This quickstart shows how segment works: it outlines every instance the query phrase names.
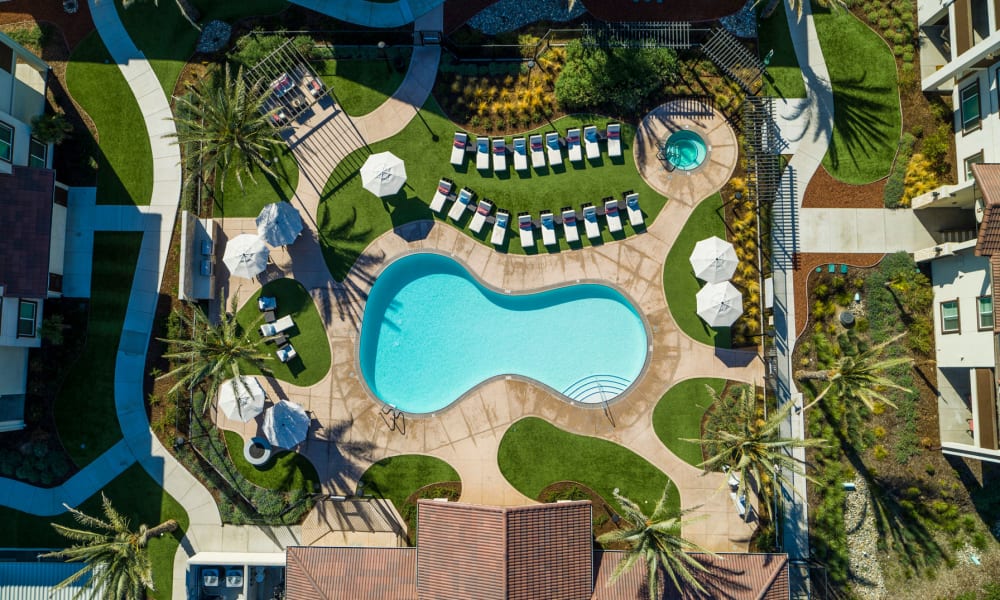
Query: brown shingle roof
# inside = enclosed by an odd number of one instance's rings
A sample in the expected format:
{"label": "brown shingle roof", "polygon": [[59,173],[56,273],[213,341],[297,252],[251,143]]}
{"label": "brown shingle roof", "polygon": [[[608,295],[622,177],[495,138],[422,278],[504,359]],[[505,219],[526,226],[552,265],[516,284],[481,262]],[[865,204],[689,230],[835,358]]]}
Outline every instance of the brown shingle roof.
{"label": "brown shingle roof", "polygon": [[992,164],[984,163],[971,165],[972,174],[981,193],[985,211],[979,227],[975,253],[979,256],[989,256],[1000,253],[1000,164]]}
{"label": "brown shingle roof", "polygon": [[11,175],[0,174],[0,191],[3,197],[0,201],[0,263],[0,285],[4,286],[4,295],[31,298],[43,298],[47,296],[52,215],[53,192],[55,181],[55,172],[51,170],[15,166]]}
{"label": "brown shingle roof", "polygon": [[320,547],[289,547],[286,551],[286,597],[290,600],[312,600],[350,598],[354,600],[416,600],[416,548]]}

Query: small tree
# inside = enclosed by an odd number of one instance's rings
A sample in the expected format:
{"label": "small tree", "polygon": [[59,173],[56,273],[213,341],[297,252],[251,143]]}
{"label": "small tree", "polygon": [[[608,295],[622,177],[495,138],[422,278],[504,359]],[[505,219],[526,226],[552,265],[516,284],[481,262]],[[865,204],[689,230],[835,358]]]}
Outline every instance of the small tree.
{"label": "small tree", "polygon": [[678,70],[677,55],[673,50],[664,48],[606,48],[586,47],[577,39],[566,45],[566,62],[555,84],[555,96],[562,107],[568,110],[592,108],[607,106],[623,112],[632,113],[639,109],[648,99],[676,77]]}
{"label": "small tree", "polygon": [[854,356],[843,356],[832,369],[817,371],[801,371],[796,374],[796,378],[803,381],[824,381],[828,383],[824,389],[804,410],[816,405],[832,391],[834,395],[845,400],[857,400],[863,403],[869,410],[873,410],[876,401],[894,407],[894,403],[885,396],[883,390],[894,389],[906,392],[912,391],[887,378],[884,374],[895,367],[903,365],[912,365],[913,361],[912,357],[882,358],[886,348],[900,340],[904,334],[900,334]]}
{"label": "small tree", "polygon": [[62,143],[65,139],[69,138],[73,128],[72,124],[68,120],[63,112],[57,112],[55,113],[47,113],[34,117],[31,121],[33,137],[44,143],[53,143],[57,145]]}

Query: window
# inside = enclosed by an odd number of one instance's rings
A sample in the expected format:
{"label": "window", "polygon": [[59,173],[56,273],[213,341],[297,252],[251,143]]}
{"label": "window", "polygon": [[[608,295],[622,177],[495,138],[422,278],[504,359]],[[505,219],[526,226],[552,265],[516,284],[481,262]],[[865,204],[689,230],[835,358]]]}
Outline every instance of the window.
{"label": "window", "polygon": [[973,176],[971,168],[973,164],[980,164],[984,162],[984,157],[983,150],[966,158],[964,162],[966,181],[972,180]]}
{"label": "window", "polygon": [[0,159],[1,159],[7,162],[12,162],[12,151],[14,129],[5,123],[0,122]]}
{"label": "window", "polygon": [[43,143],[33,137],[30,139],[29,152],[29,166],[37,168],[46,168],[46,162],[47,146]]}
{"label": "window", "polygon": [[960,332],[959,315],[958,300],[941,302],[941,310],[942,333],[955,333]]}
{"label": "window", "polygon": [[21,300],[18,307],[17,337],[35,337],[35,327],[37,307],[37,302]]}
{"label": "window", "polygon": [[979,126],[981,118],[979,90],[979,81],[977,79],[960,91],[960,103],[962,130],[968,131]]}
{"label": "window", "polygon": [[978,326],[979,330],[992,330],[994,326],[994,316],[992,298],[991,296],[984,296],[977,298],[978,318]]}
{"label": "window", "polygon": [[49,291],[58,293],[62,293],[63,279],[63,275],[54,273],[49,273],[49,283],[48,287]]}

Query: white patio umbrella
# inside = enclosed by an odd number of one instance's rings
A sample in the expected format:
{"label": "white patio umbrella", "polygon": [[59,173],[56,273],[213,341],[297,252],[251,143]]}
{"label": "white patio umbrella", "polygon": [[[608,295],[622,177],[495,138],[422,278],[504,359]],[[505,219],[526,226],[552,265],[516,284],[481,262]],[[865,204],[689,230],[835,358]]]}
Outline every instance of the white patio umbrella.
{"label": "white patio umbrella", "polygon": [[713,327],[727,327],[733,324],[743,312],[742,299],[742,293],[728,282],[706,284],[696,295],[697,313],[707,324]]}
{"label": "white patio umbrella", "polygon": [[281,400],[265,412],[262,430],[265,436],[272,445],[283,448],[292,448],[304,441],[307,435],[311,419],[301,405],[285,400]]}
{"label": "white patio umbrella", "polygon": [[238,379],[230,379],[220,384],[218,401],[220,410],[230,419],[247,422],[254,418],[263,412],[266,395],[258,379],[253,377],[242,377]]}
{"label": "white patio umbrella", "polygon": [[269,250],[259,236],[248,234],[241,234],[228,241],[226,244],[223,262],[234,276],[251,279],[266,269]]}
{"label": "white patio umbrella", "polygon": [[697,278],[710,283],[717,283],[729,280],[733,275],[738,265],[738,261],[734,247],[730,243],[715,236],[697,242],[689,259]]}
{"label": "white patio umbrella", "polygon": [[389,151],[370,155],[360,170],[363,187],[379,197],[389,196],[399,192],[407,178],[405,167],[403,161]]}
{"label": "white patio umbrella", "polygon": [[288,202],[278,202],[265,205],[257,217],[256,222],[258,234],[264,242],[272,247],[285,246],[294,242],[302,231],[303,225],[299,212]]}

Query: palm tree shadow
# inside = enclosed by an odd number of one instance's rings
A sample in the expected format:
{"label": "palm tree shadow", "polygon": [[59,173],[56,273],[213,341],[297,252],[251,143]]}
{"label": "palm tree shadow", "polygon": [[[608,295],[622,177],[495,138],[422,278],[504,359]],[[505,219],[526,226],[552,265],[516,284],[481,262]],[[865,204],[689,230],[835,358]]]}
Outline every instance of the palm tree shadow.
{"label": "palm tree shadow", "polygon": [[873,100],[871,96],[898,93],[884,86],[874,87],[865,81],[864,75],[852,81],[840,82],[833,92],[834,107],[834,129],[840,134],[831,138],[828,150],[832,167],[837,169],[843,164],[852,164],[856,167],[860,164],[882,158],[886,148],[892,146],[895,153],[895,142],[890,139],[881,114],[885,107]]}

